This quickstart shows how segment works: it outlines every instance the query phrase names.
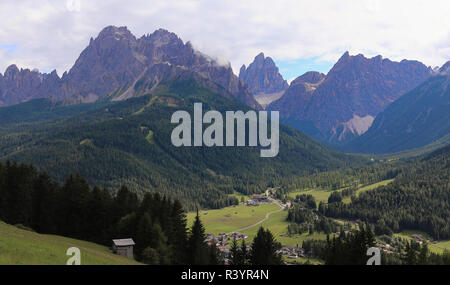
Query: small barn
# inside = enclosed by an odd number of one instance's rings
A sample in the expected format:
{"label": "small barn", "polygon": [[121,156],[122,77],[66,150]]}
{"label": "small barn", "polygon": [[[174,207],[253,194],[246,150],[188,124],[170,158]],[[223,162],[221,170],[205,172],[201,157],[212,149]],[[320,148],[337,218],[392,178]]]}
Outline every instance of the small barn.
{"label": "small barn", "polygon": [[112,242],[113,242],[112,249],[113,253],[133,259],[134,258],[133,249],[135,245],[134,241],[130,238],[125,238],[127,239],[113,239]]}

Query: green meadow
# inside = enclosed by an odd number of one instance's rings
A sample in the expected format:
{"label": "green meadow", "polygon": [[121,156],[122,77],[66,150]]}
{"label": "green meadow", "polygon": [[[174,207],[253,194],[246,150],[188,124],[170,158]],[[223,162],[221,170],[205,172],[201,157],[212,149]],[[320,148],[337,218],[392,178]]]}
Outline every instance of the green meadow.
{"label": "green meadow", "polygon": [[[264,204],[257,206],[250,206],[240,205],[228,207],[221,209],[199,211],[199,215],[207,233],[211,233],[218,234],[223,232],[226,233],[236,231],[240,229],[254,224],[264,219],[267,213],[278,210],[281,208],[274,204]],[[191,226],[196,215],[195,211],[187,214],[188,225]]]}
{"label": "green meadow", "polygon": [[[389,184],[395,180],[393,179],[388,179],[376,183],[359,188],[356,192],[356,196],[363,192],[375,189],[381,186],[385,186]],[[347,197],[343,199],[344,204],[345,203],[349,203],[351,202],[351,198],[349,197]]]}
{"label": "green meadow", "polygon": [[[450,240],[441,240],[443,241],[439,241],[429,242],[428,244],[430,251],[441,254],[446,250],[450,250]],[[419,234],[421,235],[428,240],[432,240],[432,238],[426,233],[421,231],[413,230],[405,230],[401,232],[393,235],[406,239],[411,240],[412,238],[411,236],[414,234]]]}
{"label": "green meadow", "polygon": [[[315,199],[317,202],[324,201],[322,202],[327,202],[330,196],[333,191],[328,190],[324,189],[305,189],[307,190],[302,190],[288,193],[288,197],[295,199],[297,195],[306,194],[312,195]],[[387,185],[387,184],[391,183],[394,179],[388,179],[373,184],[361,187],[356,191],[356,195],[358,195],[363,192],[365,191],[372,190],[378,187]],[[344,204],[345,203],[350,203],[351,199],[350,197],[347,197],[343,199]],[[334,191],[341,191],[347,188],[342,188],[344,189],[339,189]]]}
{"label": "green meadow", "polygon": [[134,265],[141,264],[128,258],[112,254],[107,247],[93,243],[54,235],[39,234],[31,231],[18,228],[0,221],[0,265],[65,265],[70,256],[66,255],[67,248],[76,247],[80,249],[81,255],[81,265]]}
{"label": "green meadow", "polygon": [[280,243],[285,246],[295,246],[297,245],[301,246],[304,240],[313,239],[326,239],[326,235],[323,233],[313,233],[311,236],[308,232],[300,235],[287,236],[287,228],[289,223],[286,220],[288,213],[287,211],[282,211],[277,213],[270,215],[269,219],[261,224],[248,230],[244,231],[249,237],[250,242],[255,237],[260,226],[270,229],[276,239]]}
{"label": "green meadow", "polygon": [[[287,227],[289,223],[286,220],[288,211],[281,211],[279,206],[272,204],[264,204],[257,206],[248,206],[242,205],[215,210],[207,210],[198,212],[205,229],[206,233],[210,233],[217,234],[222,232],[227,233],[239,230],[255,224],[264,219],[267,213],[275,212],[270,214],[267,220],[259,224],[240,231],[248,235],[247,242],[251,242],[256,235],[258,230],[261,226],[270,230],[273,234],[277,241],[286,246],[292,246],[301,245],[304,240],[311,239],[325,239],[326,235],[322,233],[315,233],[311,235],[307,233],[301,235],[287,236]],[[188,220],[188,225],[192,225],[194,219],[196,214],[191,212],[187,214]]]}

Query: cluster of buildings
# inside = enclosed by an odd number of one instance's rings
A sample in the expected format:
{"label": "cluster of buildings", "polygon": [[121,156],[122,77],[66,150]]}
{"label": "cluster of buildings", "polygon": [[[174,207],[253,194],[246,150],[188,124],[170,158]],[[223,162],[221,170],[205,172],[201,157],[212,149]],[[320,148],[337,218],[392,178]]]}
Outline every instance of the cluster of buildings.
{"label": "cluster of buildings", "polygon": [[297,247],[290,247],[286,246],[277,251],[277,253],[285,256],[289,256],[287,257],[291,259],[296,259],[299,257],[305,257],[304,249],[300,247],[296,246]]}
{"label": "cluster of buildings", "polygon": [[384,253],[389,254],[393,253],[396,249],[396,248],[387,243],[378,242],[376,243],[376,247],[377,247],[384,252]]}
{"label": "cluster of buildings", "polygon": [[246,201],[246,205],[249,206],[258,206],[260,204],[267,203],[271,202],[269,201],[269,197],[265,195],[258,195],[254,194],[256,195],[252,195],[252,199]]}
{"label": "cluster of buildings", "polygon": [[412,238],[417,242],[420,244],[423,244],[421,243],[427,240],[420,234],[412,234],[411,237]]}
{"label": "cluster of buildings", "polygon": [[[205,242],[209,245],[215,244],[217,248],[218,248],[225,262],[226,265],[230,256],[230,249],[229,251],[230,244],[235,238],[237,242],[238,241],[245,239],[249,237],[245,234],[237,232],[234,232],[230,234],[223,233],[219,233],[217,237],[213,234],[208,234],[206,237]],[[247,250],[250,250],[250,245],[247,245]]]}
{"label": "cluster of buildings", "polygon": [[217,246],[228,246],[230,242],[232,242],[235,238],[237,242],[238,241],[246,239],[248,236],[244,234],[238,232],[234,232],[230,234],[223,233],[219,233],[217,237],[213,234],[208,234],[206,237],[205,242],[209,244],[210,245],[214,243]]}

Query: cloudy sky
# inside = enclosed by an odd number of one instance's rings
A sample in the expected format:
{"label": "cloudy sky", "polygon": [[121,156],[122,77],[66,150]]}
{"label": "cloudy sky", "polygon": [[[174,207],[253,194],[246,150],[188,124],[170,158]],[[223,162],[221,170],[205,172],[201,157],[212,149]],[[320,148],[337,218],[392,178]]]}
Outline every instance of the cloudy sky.
{"label": "cloudy sky", "polygon": [[85,0],[1,0],[0,5],[0,17],[2,21],[0,28],[0,73],[4,71],[8,65],[14,63],[23,68],[37,68],[43,71],[57,70],[60,75],[71,67],[81,51],[86,47],[91,37],[96,37],[100,30],[107,25],[126,26],[138,37],[151,32],[160,27],[175,32],[185,41],[191,41],[194,47],[223,61],[230,61],[236,74],[242,64],[248,64],[261,51],[275,60],[285,78],[290,79],[309,70],[327,72],[336,60],[347,50],[352,54],[364,53],[367,57],[379,54],[394,60],[415,59],[431,66],[441,65],[450,59],[450,0],[417,1],[413,0],[322,0],[318,1],[282,0],[273,1],[257,0],[188,0],[184,1],[158,0],[117,0],[107,1]]}

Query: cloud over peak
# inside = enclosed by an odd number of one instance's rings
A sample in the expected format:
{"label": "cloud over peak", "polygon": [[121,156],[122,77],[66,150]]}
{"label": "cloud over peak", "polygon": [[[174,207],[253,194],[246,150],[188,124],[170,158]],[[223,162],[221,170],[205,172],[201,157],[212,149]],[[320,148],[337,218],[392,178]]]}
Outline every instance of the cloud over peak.
{"label": "cloud over peak", "polygon": [[185,42],[190,41],[195,49],[209,55],[222,64],[232,63],[233,70],[237,73],[242,64],[248,65],[261,50],[276,61],[287,61],[302,58],[313,58],[317,61],[335,62],[347,49],[352,54],[362,53],[368,56],[380,54],[393,60],[416,59],[433,66],[440,66],[450,59],[450,2],[442,0],[424,1],[346,0],[338,1],[326,0],[313,2],[296,0],[266,1],[259,0],[239,1],[235,0],[223,1],[199,0],[171,1],[157,0],[99,1],[77,0],[62,1],[52,0],[29,0],[19,1],[6,0],[0,2],[0,17],[7,20],[0,26],[0,71],[15,62],[19,67],[36,68],[45,71],[56,69],[60,75],[72,66],[79,54],[88,45],[90,37],[96,37],[105,26],[126,26],[137,38],[161,28],[177,33]]}

